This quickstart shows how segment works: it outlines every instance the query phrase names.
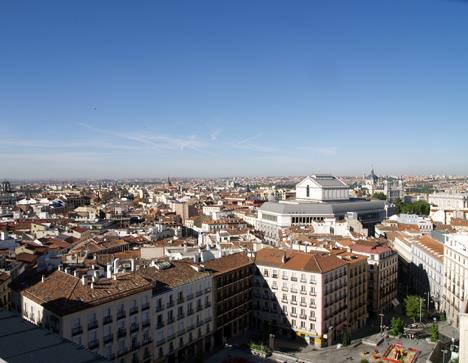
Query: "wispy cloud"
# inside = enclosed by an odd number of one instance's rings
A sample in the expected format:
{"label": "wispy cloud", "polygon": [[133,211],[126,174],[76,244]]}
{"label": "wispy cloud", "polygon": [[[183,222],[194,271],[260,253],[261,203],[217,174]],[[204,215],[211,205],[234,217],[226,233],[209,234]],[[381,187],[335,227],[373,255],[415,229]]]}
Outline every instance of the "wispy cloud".
{"label": "wispy cloud", "polygon": [[220,129],[213,129],[212,131],[211,129],[210,136],[209,134],[211,140],[214,141],[215,141],[219,138],[218,137],[222,132],[222,130]]}
{"label": "wispy cloud", "polygon": [[309,146],[305,146],[301,147],[297,147],[297,150],[306,151],[308,151],[326,156],[333,156],[337,154],[338,150],[339,149],[335,146],[325,146],[327,147],[319,146],[315,147]]}
{"label": "wispy cloud", "polygon": [[202,152],[209,144],[195,135],[183,136],[179,137],[139,131],[135,132],[118,132],[111,130],[99,128],[83,123],[77,123],[82,127],[100,134],[111,137],[116,137],[123,140],[131,141],[135,145],[145,146],[152,149],[176,151],[176,150],[183,151],[187,149],[190,150]]}
{"label": "wispy cloud", "polygon": [[231,147],[235,149],[246,150],[261,152],[275,152],[279,150],[278,148],[270,147],[271,146],[266,146],[255,141],[260,140],[261,140],[263,135],[261,134],[256,134],[256,135],[243,139],[229,145]]}

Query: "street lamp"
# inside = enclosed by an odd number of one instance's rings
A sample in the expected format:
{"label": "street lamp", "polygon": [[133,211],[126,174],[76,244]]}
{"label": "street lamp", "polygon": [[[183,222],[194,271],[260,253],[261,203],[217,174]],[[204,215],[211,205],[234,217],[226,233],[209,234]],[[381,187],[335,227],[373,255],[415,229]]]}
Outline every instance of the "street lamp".
{"label": "street lamp", "polygon": [[382,313],[379,314],[381,320],[380,323],[380,333],[382,336],[383,332],[383,322],[384,314]]}
{"label": "street lamp", "polygon": [[447,352],[448,354],[448,350],[444,349],[446,350],[442,350],[443,356],[443,363],[445,363],[445,356]]}
{"label": "street lamp", "polygon": [[419,322],[422,323],[422,304],[424,300],[421,296],[420,299],[420,317]]}

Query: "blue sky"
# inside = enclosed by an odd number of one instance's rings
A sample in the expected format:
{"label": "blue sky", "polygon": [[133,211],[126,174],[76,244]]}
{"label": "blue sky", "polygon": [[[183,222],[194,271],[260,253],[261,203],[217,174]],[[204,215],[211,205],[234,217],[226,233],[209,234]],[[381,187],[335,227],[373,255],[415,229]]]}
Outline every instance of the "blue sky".
{"label": "blue sky", "polygon": [[373,165],[379,174],[468,174],[468,2],[460,0],[376,0],[278,1],[270,0],[198,1],[62,1],[2,1],[0,5],[0,177],[15,178],[127,177],[265,175],[302,175],[317,172],[331,172],[338,175],[365,173]]}

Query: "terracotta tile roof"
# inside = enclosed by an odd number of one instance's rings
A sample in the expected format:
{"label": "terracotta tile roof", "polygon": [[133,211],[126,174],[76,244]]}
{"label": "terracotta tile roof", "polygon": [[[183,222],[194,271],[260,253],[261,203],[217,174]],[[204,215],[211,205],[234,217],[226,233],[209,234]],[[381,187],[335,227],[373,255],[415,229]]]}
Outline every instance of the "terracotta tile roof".
{"label": "terracotta tile roof", "polygon": [[253,264],[253,260],[248,257],[246,253],[242,252],[237,253],[221,257],[221,258],[214,259],[204,263],[205,268],[215,273],[215,275],[231,271],[248,265]]}
{"label": "terracotta tile roof", "polygon": [[93,289],[82,284],[80,278],[74,276],[61,271],[56,271],[46,277],[44,282],[39,282],[24,290],[23,295],[42,305],[47,309],[61,316],[92,307],[146,290],[151,289],[152,285],[148,280],[135,273],[119,274],[116,280],[112,279],[101,279],[95,284]]}
{"label": "terracotta tile roof", "polygon": [[194,281],[208,277],[211,273],[207,271],[197,271],[197,266],[187,262],[181,261],[172,261],[169,269],[159,270],[155,267],[150,267],[142,268],[136,273],[138,274],[147,280],[152,282],[153,284],[156,283],[157,290],[165,290],[169,288],[173,288],[187,284]]}
{"label": "terracotta tile roof", "polygon": [[427,252],[435,257],[440,260],[443,260],[444,252],[444,248],[443,244],[436,240],[426,235],[424,235],[417,240],[416,239],[415,244],[423,249]]}
{"label": "terracotta tile roof", "polygon": [[16,260],[22,262],[30,264],[34,263],[37,260],[38,256],[33,254],[27,253],[21,253],[17,255],[16,256]]}
{"label": "terracotta tile roof", "polygon": [[[271,248],[265,248],[257,252],[256,257],[256,264],[300,271],[316,273],[321,273],[328,272],[346,265],[346,263],[335,255],[328,253],[306,253],[295,251],[289,251]],[[286,257],[284,264],[283,261],[284,255]]]}

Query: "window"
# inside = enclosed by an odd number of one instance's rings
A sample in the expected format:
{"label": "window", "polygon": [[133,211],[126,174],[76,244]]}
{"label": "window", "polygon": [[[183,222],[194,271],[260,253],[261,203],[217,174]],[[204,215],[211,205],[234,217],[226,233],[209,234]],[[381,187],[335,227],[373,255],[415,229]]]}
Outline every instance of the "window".
{"label": "window", "polygon": [[306,196],[309,197],[310,197],[310,187],[308,184],[306,187]]}

